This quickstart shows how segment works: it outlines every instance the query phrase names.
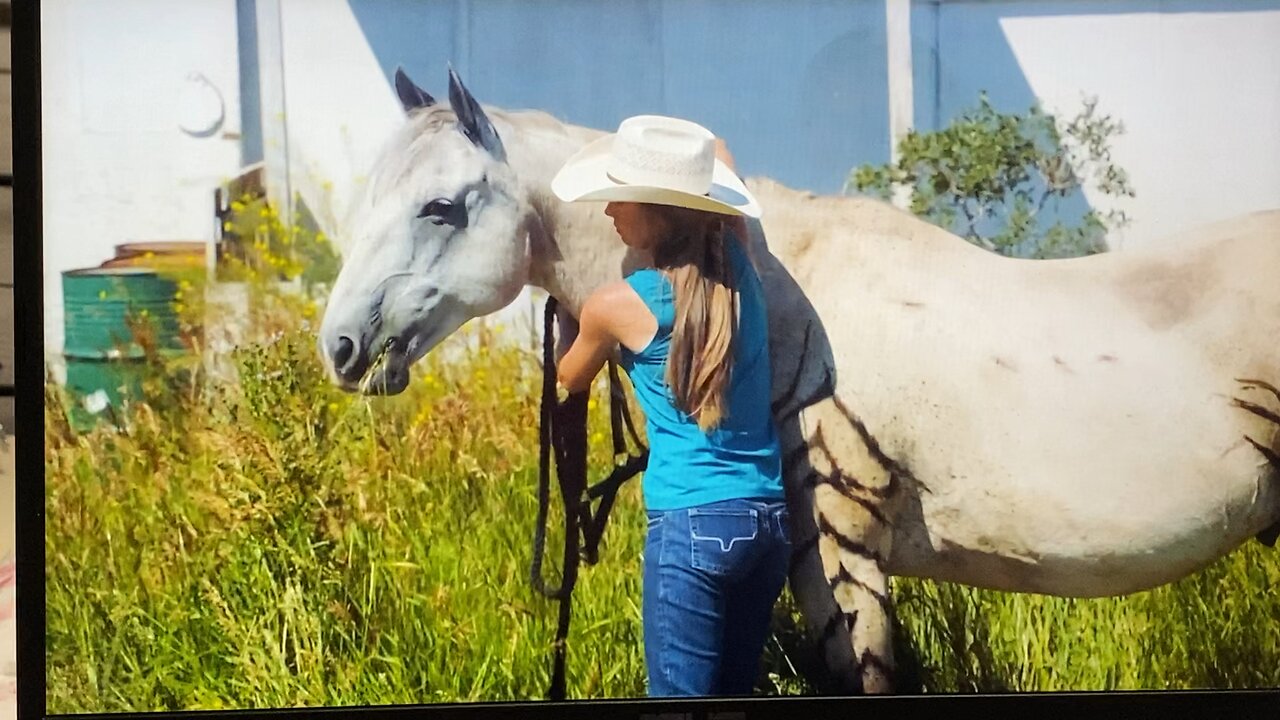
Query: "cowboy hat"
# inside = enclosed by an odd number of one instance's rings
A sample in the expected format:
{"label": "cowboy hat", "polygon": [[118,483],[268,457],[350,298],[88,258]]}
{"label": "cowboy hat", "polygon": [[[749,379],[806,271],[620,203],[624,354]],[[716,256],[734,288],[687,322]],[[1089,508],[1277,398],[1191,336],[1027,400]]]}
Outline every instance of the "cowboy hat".
{"label": "cowboy hat", "polygon": [[591,142],[566,161],[551,183],[553,193],[564,202],[617,201],[671,205],[724,214],[760,217],[760,209],[755,199],[735,173],[715,157],[715,137],[708,129],[690,121],[655,115],[641,115],[624,119],[616,132]]}

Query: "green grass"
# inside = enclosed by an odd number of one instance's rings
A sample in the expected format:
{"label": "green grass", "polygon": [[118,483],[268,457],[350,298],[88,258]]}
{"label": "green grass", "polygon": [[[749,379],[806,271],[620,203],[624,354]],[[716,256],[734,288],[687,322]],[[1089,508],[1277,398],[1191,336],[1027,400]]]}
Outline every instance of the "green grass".
{"label": "green grass", "polygon": [[[62,421],[59,390],[50,386],[46,428],[47,590],[47,704],[56,713],[541,699],[548,688],[557,605],[534,592],[528,574],[536,513],[538,368],[530,356],[481,343],[458,365],[427,358],[404,396],[372,400],[340,394],[320,374],[311,337],[299,332],[239,357],[242,385],[193,395],[154,387],[152,402],[132,408],[126,431],[75,436]],[[1125,598],[1083,601],[981,591],[899,578],[893,591],[903,627],[898,653],[912,692],[1280,686],[1280,554],[1251,543],[1207,570],[1175,585]],[[638,480],[620,493],[596,566],[582,567],[567,657],[570,698],[639,697],[645,693],[640,613],[642,517]],[[815,693],[814,654],[788,595],[783,596],[758,687],[761,693]],[[591,478],[600,478],[610,462],[605,407],[592,411]],[[560,504],[554,501],[544,573],[558,580]]]}

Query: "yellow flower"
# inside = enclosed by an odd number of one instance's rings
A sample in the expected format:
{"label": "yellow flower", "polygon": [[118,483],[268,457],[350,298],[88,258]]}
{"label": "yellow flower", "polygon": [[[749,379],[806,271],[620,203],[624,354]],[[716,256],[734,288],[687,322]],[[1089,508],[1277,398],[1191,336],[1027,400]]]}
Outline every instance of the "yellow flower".
{"label": "yellow flower", "polygon": [[223,226],[223,230],[228,232],[233,229],[232,223],[229,221],[224,221]]}
{"label": "yellow flower", "polygon": [[174,303],[173,308],[174,312],[179,313],[183,312],[185,310],[185,306],[180,303]]}
{"label": "yellow flower", "polygon": [[328,408],[331,412],[335,412],[340,408],[336,402],[329,402],[328,404]]}
{"label": "yellow flower", "polygon": [[231,210],[238,213],[244,211],[245,207],[244,203],[237,201],[233,201],[230,205]]}

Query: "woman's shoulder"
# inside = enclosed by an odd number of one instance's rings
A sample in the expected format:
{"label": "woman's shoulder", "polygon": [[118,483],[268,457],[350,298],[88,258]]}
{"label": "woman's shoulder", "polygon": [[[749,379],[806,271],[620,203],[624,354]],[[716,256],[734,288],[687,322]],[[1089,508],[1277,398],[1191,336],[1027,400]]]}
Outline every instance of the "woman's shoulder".
{"label": "woman's shoulder", "polygon": [[581,323],[601,330],[626,346],[643,346],[648,340],[637,342],[636,332],[652,334],[651,326],[656,318],[648,304],[625,279],[602,285],[589,296],[583,308]]}
{"label": "woman's shoulder", "polygon": [[598,317],[625,318],[639,311],[646,311],[648,306],[628,278],[605,283],[590,294],[584,306],[583,312],[584,316],[589,313]]}

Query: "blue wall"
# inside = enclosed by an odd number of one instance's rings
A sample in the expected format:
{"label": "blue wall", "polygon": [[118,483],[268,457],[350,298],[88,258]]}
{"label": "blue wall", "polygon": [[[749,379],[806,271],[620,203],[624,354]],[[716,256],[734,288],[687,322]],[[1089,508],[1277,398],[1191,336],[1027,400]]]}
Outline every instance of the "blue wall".
{"label": "blue wall", "polygon": [[[543,109],[569,122],[611,130],[626,116],[641,113],[671,114],[697,120],[728,140],[743,173],[769,175],[788,185],[824,193],[839,192],[850,170],[858,164],[887,162],[889,154],[884,0],[347,0],[390,84],[396,65],[403,65],[416,81],[439,98],[446,95],[446,65],[451,61],[480,101],[504,107]],[[998,24],[1005,17],[1124,13],[1216,12],[1278,9],[1277,0],[914,0],[912,12],[914,124],[920,130],[937,129],[976,103],[980,92],[985,90],[998,110],[1022,112],[1036,99]],[[1088,206],[1079,194],[1061,208],[1073,216]]]}
{"label": "blue wall", "polygon": [[262,134],[258,50],[258,39],[255,0],[236,0],[237,24],[237,46],[239,62],[241,141],[241,165],[246,166],[264,159]]}
{"label": "blue wall", "polygon": [[790,186],[837,193],[854,164],[885,161],[889,154],[883,1],[811,0],[733,2],[729,0],[644,0],[597,2],[582,0],[440,0],[433,2],[348,0],[388,81],[399,63],[423,87],[438,97],[446,96],[446,64],[450,61],[479,100],[506,108],[541,108],[568,122],[611,130],[628,115],[647,113],[669,114],[696,120],[726,138],[744,174],[767,174]]}

